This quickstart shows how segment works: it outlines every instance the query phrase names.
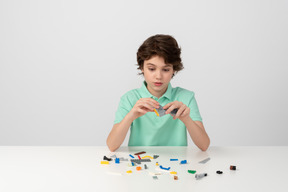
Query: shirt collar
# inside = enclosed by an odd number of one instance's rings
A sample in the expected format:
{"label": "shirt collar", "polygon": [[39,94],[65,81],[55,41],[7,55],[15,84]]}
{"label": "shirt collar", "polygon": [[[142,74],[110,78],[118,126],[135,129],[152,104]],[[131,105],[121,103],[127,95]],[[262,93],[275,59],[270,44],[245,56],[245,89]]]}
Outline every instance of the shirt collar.
{"label": "shirt collar", "polygon": [[[147,97],[155,99],[156,97],[151,94],[148,90],[147,88],[147,84],[146,81],[143,81],[142,87],[140,89],[141,95],[143,98],[147,98]],[[172,94],[172,87],[170,82],[168,85],[168,87],[166,91],[159,99],[162,98],[166,97],[167,99],[171,100]]]}

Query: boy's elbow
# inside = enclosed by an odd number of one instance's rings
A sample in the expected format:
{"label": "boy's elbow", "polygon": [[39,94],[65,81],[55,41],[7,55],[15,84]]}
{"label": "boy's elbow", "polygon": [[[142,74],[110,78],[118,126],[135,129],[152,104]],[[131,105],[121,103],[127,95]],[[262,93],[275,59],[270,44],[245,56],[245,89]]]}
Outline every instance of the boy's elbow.
{"label": "boy's elbow", "polygon": [[210,140],[208,137],[208,142],[204,145],[200,147],[199,148],[203,151],[205,151],[209,148],[210,144]]}
{"label": "boy's elbow", "polygon": [[108,148],[111,152],[115,152],[119,147],[115,147],[111,146],[112,145],[108,142],[108,138],[106,141],[106,144]]}

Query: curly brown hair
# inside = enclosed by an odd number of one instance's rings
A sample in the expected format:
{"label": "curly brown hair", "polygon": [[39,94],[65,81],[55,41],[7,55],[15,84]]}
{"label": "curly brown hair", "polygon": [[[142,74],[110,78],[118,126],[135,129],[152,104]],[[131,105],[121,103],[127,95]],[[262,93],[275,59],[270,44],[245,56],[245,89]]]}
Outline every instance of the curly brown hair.
{"label": "curly brown hair", "polygon": [[[173,69],[176,73],[184,68],[181,59],[180,54],[181,56],[181,49],[178,45],[177,41],[173,37],[169,35],[158,34],[153,36],[152,36],[145,40],[141,46],[139,48],[137,52],[137,61],[138,69],[143,70],[144,60],[148,60],[152,57],[156,55],[163,57],[166,64],[171,64],[173,65]],[[144,73],[140,73],[138,74],[142,74]]]}

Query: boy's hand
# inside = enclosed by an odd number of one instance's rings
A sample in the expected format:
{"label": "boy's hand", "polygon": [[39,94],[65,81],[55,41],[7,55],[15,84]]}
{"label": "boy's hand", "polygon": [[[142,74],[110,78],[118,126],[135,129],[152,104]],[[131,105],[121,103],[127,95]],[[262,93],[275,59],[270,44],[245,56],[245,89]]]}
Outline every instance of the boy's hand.
{"label": "boy's hand", "polygon": [[140,98],[133,107],[130,112],[133,119],[134,120],[141,116],[142,116],[148,112],[154,112],[155,107],[156,108],[159,108],[159,103],[155,100],[151,98]]}
{"label": "boy's hand", "polygon": [[166,114],[168,114],[175,109],[179,109],[178,110],[175,116],[172,115],[174,120],[178,118],[182,121],[188,117],[190,117],[190,108],[183,103],[178,101],[174,101],[172,102],[167,104],[162,108],[166,110],[167,108]]}

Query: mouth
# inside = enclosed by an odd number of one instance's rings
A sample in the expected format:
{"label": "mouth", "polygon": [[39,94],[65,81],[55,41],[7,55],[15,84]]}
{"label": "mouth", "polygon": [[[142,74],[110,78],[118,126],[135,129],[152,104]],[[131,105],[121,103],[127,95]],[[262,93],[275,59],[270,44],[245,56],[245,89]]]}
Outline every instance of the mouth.
{"label": "mouth", "polygon": [[159,82],[155,82],[154,85],[156,86],[160,86],[164,83]]}

